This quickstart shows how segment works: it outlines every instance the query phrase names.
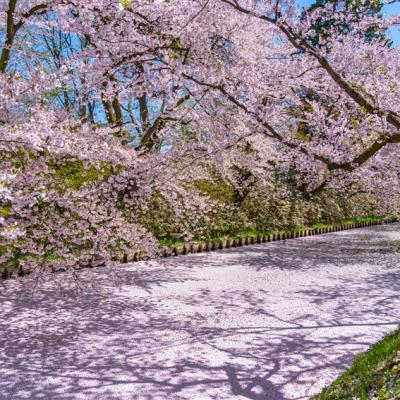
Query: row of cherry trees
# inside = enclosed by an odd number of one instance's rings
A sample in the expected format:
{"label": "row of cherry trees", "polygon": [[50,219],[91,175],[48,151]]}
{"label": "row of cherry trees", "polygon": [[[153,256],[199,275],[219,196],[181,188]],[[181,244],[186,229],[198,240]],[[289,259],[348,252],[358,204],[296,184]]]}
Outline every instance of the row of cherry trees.
{"label": "row of cherry trees", "polygon": [[184,234],[188,239],[197,218],[204,218],[212,208],[212,201],[191,184],[195,179],[211,179],[216,173],[243,194],[243,181],[249,176],[268,185],[276,171],[292,176],[299,193],[308,199],[326,189],[340,191],[355,187],[371,193],[380,192],[383,208],[393,208],[393,200],[399,195],[400,91],[399,49],[387,40],[386,29],[400,22],[397,16],[382,20],[378,12],[383,3],[372,2],[324,1],[302,13],[291,0],[120,1],[116,0],[3,0],[0,6],[2,41],[0,57],[0,263],[17,263],[28,269],[64,268],[114,257],[129,246],[152,253],[158,246],[137,218],[145,212],[149,198],[156,193],[166,201],[184,226]]}

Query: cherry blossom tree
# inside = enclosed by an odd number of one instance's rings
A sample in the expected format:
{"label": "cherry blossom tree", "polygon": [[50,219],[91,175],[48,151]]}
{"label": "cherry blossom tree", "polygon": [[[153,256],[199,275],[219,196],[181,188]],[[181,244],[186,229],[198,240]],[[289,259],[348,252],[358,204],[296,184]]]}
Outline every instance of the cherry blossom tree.
{"label": "cherry blossom tree", "polygon": [[[388,27],[399,22],[398,16],[386,19],[362,9],[371,6],[370,2],[361,2],[356,9],[337,7],[330,1],[302,13],[293,1],[214,0],[162,2],[158,1],[76,0],[9,0],[1,3],[2,39],[0,58],[0,148],[1,152],[0,205],[1,263],[16,263],[28,269],[65,268],[116,258],[129,247],[149,253],[157,252],[157,243],[139,221],[138,214],[146,212],[147,202],[156,193],[169,204],[184,227],[184,236],[189,237],[196,220],[210,211],[212,202],[192,184],[194,179],[211,179],[210,165],[243,196],[255,180],[269,184],[273,171],[295,172],[296,184],[303,195],[308,198],[328,188],[339,191],[358,179],[364,189],[373,193],[380,186],[386,209],[393,207],[393,200],[399,193],[398,161],[400,137],[399,80],[399,49],[381,38]],[[319,30],[321,20],[342,21],[325,25],[323,36]]]}

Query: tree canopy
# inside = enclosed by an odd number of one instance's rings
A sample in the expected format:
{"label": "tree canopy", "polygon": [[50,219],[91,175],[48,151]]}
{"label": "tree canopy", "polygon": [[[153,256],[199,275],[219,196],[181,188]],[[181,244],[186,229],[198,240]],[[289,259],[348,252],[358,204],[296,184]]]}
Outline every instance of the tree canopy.
{"label": "tree canopy", "polygon": [[307,10],[299,10],[294,1],[266,0],[133,1],[97,0],[9,0],[1,3],[0,92],[0,207],[1,263],[16,257],[28,268],[35,266],[73,265],[94,257],[110,259],[128,246],[154,252],[156,245],[137,216],[145,212],[149,199],[156,193],[163,198],[190,232],[189,220],[204,217],[212,207],[212,200],[192,184],[194,179],[211,179],[216,169],[223,180],[237,186],[256,180],[270,184],[273,174],[286,174],[301,193],[308,198],[328,188],[338,190],[353,182],[361,182],[365,190],[393,199],[399,195],[400,92],[399,47],[389,43],[387,28],[400,22],[399,17],[381,18],[381,1],[343,1],[319,0]]}

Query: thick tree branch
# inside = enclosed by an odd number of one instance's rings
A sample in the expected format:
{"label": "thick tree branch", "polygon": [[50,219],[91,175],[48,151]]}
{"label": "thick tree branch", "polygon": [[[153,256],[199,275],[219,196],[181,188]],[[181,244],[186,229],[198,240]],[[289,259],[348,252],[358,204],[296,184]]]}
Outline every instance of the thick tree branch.
{"label": "thick tree branch", "polygon": [[[370,102],[368,94],[362,94],[357,90],[340,75],[324,56],[291,27],[285,21],[281,21],[279,10],[276,13],[277,18],[271,18],[257,13],[251,10],[243,8],[236,0],[220,0],[238,11],[272,24],[279,28],[293,46],[298,50],[307,54],[316,59],[320,66],[345,93],[357,104],[364,110],[369,113],[374,115],[385,116],[388,123],[400,131],[400,117],[393,111],[385,112]],[[336,170],[341,169],[349,171],[353,171],[355,167],[360,166],[373,156],[389,143],[400,143],[400,132],[385,139],[380,138],[362,153],[355,157],[351,162],[341,163],[335,163],[323,157],[315,156],[316,159],[326,164],[329,170]],[[297,146],[291,142],[285,142],[280,135],[263,122],[262,125],[268,129],[274,136],[288,146],[292,148]],[[301,153],[308,153],[304,148],[300,148]]]}

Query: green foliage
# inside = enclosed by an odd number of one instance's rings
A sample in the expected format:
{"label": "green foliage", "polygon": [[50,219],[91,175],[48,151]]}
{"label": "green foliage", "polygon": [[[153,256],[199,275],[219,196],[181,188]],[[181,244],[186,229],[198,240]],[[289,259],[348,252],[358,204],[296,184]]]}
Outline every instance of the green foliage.
{"label": "green foliage", "polygon": [[[371,195],[360,193],[353,195],[335,195],[325,192],[311,199],[305,199],[294,190],[288,193],[283,191],[278,183],[276,189],[258,188],[257,183],[251,185],[249,191],[239,199],[237,188],[224,180],[214,171],[210,170],[211,179],[199,179],[194,182],[194,188],[203,192],[215,202],[213,213],[197,220],[192,226],[192,241],[199,241],[228,238],[236,238],[280,231],[295,231],[306,228],[323,228],[335,223],[351,223],[373,221],[383,218],[373,216],[378,214],[376,201]],[[183,232],[187,230],[176,218],[171,207],[158,195],[154,195],[145,210],[141,212],[140,222],[148,229],[163,246],[174,246],[182,243],[184,236]]]}
{"label": "green foliage", "polygon": [[214,200],[221,203],[228,204],[234,200],[235,192],[232,186],[229,185],[219,177],[217,175],[213,181],[204,179],[202,180],[196,180],[194,183],[195,187],[199,189],[209,196]]}
{"label": "green foliage", "polygon": [[177,59],[185,56],[186,50],[182,45],[181,41],[179,37],[175,37],[171,39],[170,47],[172,51],[172,57],[173,59]]}
{"label": "green foliage", "polygon": [[0,208],[0,216],[7,217],[9,215],[11,207],[9,206],[5,206]]}
{"label": "green foliage", "polygon": [[119,2],[123,8],[127,9],[131,6],[132,2],[132,0],[119,0]]}
{"label": "green foliage", "polygon": [[85,184],[95,183],[99,179],[108,177],[112,175],[112,171],[111,167],[105,164],[101,164],[97,166],[92,165],[88,168],[85,168],[83,161],[78,160],[74,161],[67,161],[62,164],[58,163],[55,163],[49,166],[54,172],[55,176],[59,181],[61,190],[68,188],[77,190]]}
{"label": "green foliage", "polygon": [[139,222],[149,230],[160,243],[165,243],[166,245],[169,243],[178,243],[182,241],[180,238],[181,234],[181,230],[179,224],[174,215],[174,213],[170,205],[156,192],[150,199],[149,202],[144,210],[139,210]]}

